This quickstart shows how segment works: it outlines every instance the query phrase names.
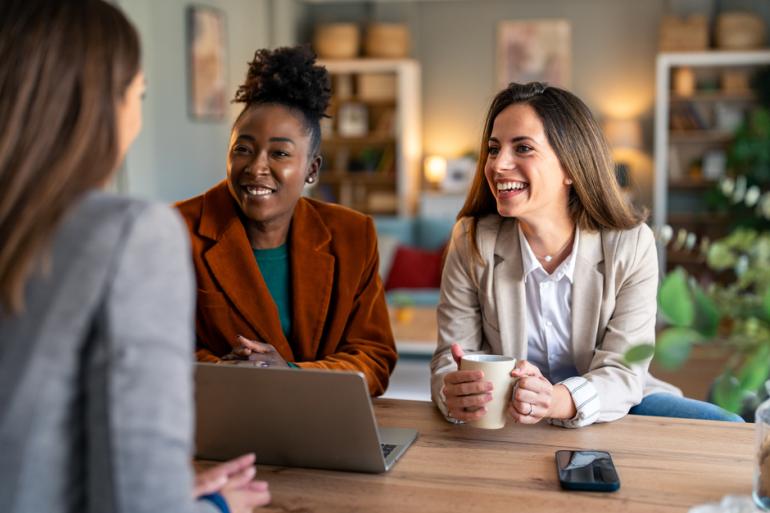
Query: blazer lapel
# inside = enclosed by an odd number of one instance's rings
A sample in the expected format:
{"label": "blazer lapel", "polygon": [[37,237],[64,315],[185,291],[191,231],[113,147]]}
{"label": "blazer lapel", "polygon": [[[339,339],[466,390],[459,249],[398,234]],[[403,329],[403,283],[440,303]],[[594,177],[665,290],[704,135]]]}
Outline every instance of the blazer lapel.
{"label": "blazer lapel", "polygon": [[523,279],[523,269],[518,231],[516,221],[512,219],[503,219],[499,225],[494,250],[494,259],[493,284],[495,303],[497,307],[498,324],[503,354],[522,359],[527,359],[527,345],[525,293]]}
{"label": "blazer lapel", "polygon": [[572,323],[572,345],[576,368],[581,374],[587,372],[594,353],[601,306],[603,299],[603,292],[604,277],[597,265],[603,261],[602,241],[600,232],[590,232],[581,230],[578,251],[575,264],[573,283],[571,311]]}
{"label": "blazer lapel", "polygon": [[299,357],[303,360],[313,360],[319,358],[319,347],[329,307],[334,281],[335,258],[330,251],[331,234],[320,215],[306,199],[301,198],[296,206],[292,223],[290,252],[291,264],[293,313],[292,318],[292,338]]}
{"label": "blazer lapel", "polygon": [[215,244],[204,253],[204,258],[216,280],[237,311],[255,332],[241,334],[247,337],[252,337],[271,344],[290,362],[294,359],[292,350],[283,334],[277,309],[267,286],[260,273],[244,227],[238,215],[237,209],[224,182],[220,187],[213,188],[204,198],[202,218],[199,231],[202,235],[215,240]]}

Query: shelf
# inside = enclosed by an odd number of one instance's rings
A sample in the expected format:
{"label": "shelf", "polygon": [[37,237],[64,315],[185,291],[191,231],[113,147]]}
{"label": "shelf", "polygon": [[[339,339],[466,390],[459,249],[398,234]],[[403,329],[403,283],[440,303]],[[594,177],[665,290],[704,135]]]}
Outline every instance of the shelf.
{"label": "shelf", "polygon": [[720,91],[698,92],[690,96],[680,96],[672,94],[670,101],[673,103],[698,102],[718,102],[722,101],[737,102],[750,102],[756,100],[756,96],[750,91],[742,93],[727,93]]}
{"label": "shelf", "polygon": [[334,102],[338,104],[349,103],[362,103],[370,106],[381,107],[396,107],[396,98],[380,99],[371,99],[352,96],[344,99],[340,98],[335,98]]}
{"label": "shelf", "polygon": [[670,141],[673,143],[726,143],[732,140],[734,136],[732,132],[720,130],[670,130]]}
{"label": "shelf", "polygon": [[344,172],[329,170],[331,171],[322,171],[320,177],[320,182],[329,184],[334,183],[344,183],[374,185],[392,185],[395,181],[396,177],[393,173],[370,172],[364,171],[356,172],[344,171]]}
{"label": "shelf", "polygon": [[713,225],[717,225],[728,221],[729,217],[727,214],[711,212],[670,212],[668,216],[668,223],[676,229],[678,224],[701,223],[708,223]]}
{"label": "shelf", "polygon": [[715,186],[718,182],[714,181],[704,180],[679,180],[673,181],[673,180],[668,183],[669,189],[681,189],[700,190],[704,190],[709,189]]}
{"label": "shelf", "polygon": [[365,145],[378,146],[390,144],[395,144],[396,140],[393,136],[373,135],[368,135],[361,137],[348,137],[334,136],[322,139],[321,144],[324,145],[351,145],[360,146]]}

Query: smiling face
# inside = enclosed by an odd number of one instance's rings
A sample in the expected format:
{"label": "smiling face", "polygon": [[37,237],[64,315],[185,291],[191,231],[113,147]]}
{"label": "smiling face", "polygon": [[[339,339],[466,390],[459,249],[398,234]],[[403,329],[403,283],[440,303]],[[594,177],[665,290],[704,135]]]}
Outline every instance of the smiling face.
{"label": "smiling face", "polygon": [[235,123],[231,135],[227,164],[228,186],[231,194],[247,219],[259,225],[277,225],[287,228],[291,221],[295,206],[301,195],[307,178],[317,176],[321,157],[309,155],[311,147],[311,136],[300,113],[278,104],[262,104],[248,108]]}
{"label": "smiling face", "polygon": [[528,223],[546,218],[562,218],[568,215],[569,179],[549,142],[542,122],[533,108],[525,103],[517,103],[506,108],[495,118],[488,144],[488,154],[484,169],[487,182],[496,200],[499,215],[506,217],[516,217]]}

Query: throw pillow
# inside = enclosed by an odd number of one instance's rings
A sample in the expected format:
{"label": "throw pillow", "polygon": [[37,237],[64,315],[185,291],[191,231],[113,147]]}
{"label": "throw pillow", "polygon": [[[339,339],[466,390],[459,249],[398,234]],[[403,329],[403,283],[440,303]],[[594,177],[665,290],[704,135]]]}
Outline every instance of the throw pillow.
{"label": "throw pillow", "polygon": [[418,289],[423,288],[439,288],[441,280],[443,247],[436,250],[426,250],[405,246],[399,246],[397,250],[389,273],[385,285],[386,290],[406,288]]}

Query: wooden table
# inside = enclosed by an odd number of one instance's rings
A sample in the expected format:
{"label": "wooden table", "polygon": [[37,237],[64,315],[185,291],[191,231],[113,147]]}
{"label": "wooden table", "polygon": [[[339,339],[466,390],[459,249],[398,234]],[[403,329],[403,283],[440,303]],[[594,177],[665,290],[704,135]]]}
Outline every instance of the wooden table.
{"label": "wooden table", "polygon": [[[431,403],[380,399],[374,403],[380,425],[418,428],[419,438],[388,474],[379,475],[259,466],[259,477],[269,481],[274,503],[266,511],[351,513],[384,512],[450,513],[539,512],[681,512],[696,504],[720,500],[726,494],[751,494],[753,467],[753,425],[633,416],[628,416],[617,422],[572,430],[541,424],[533,426],[510,425],[501,430],[481,430],[462,425],[455,426],[444,421]],[[566,492],[559,488],[553,454],[558,449],[598,449],[611,451],[621,480],[621,489],[616,493]]]}

